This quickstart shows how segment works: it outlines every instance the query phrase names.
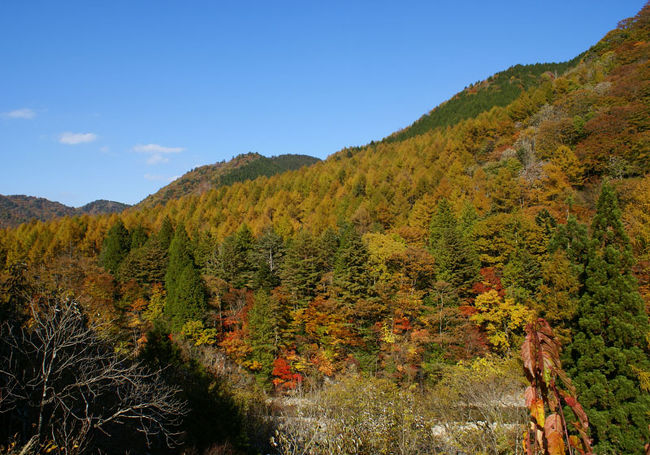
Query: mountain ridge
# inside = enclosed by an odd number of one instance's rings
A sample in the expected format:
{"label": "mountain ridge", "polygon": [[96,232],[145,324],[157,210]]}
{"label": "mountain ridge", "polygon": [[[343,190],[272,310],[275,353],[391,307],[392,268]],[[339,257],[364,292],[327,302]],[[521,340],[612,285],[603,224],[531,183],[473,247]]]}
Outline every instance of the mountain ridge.
{"label": "mountain ridge", "polygon": [[79,207],[71,207],[56,201],[52,201],[46,198],[24,195],[0,195],[0,228],[11,227],[36,219],[42,221],[46,221],[57,217],[74,216],[86,214],[91,215],[118,213],[131,206],[118,202],[101,199],[93,201]]}
{"label": "mountain ridge", "polygon": [[320,159],[306,155],[292,154],[284,154],[270,157],[266,157],[258,153],[250,152],[238,155],[229,160],[196,167],[144,199],[135,206],[142,207],[163,204],[171,199],[175,199],[190,194],[201,194],[210,190],[256,178],[260,176],[270,176],[290,170],[298,169],[321,161]]}

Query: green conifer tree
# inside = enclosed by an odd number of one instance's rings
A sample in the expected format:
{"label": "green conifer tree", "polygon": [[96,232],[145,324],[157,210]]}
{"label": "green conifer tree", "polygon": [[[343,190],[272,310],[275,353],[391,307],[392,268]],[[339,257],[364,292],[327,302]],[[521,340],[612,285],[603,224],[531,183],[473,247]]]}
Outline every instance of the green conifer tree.
{"label": "green conifer tree", "polygon": [[250,261],[250,255],[255,243],[255,239],[249,227],[245,223],[236,233],[226,238],[223,242],[219,249],[218,268],[219,276],[237,288],[252,287],[253,271],[253,266]]}
{"label": "green conifer tree", "polygon": [[461,229],[449,203],[445,198],[439,202],[431,224],[429,245],[436,262],[436,280],[449,283],[461,293],[469,288],[476,279],[480,266],[477,255],[467,238]]}
{"label": "green conifer tree", "polygon": [[593,220],[591,237],[584,277],[584,289],[578,306],[577,325],[573,339],[566,352],[570,373],[578,390],[581,402],[588,414],[596,452],[600,454],[644,454],[644,442],[650,440],[649,424],[650,396],[647,389],[647,378],[650,373],[648,338],[650,327],[631,267],[633,262],[629,241],[621,221],[621,214],[613,188],[608,184],[604,184],[597,205],[597,212]]}
{"label": "green conifer tree", "polygon": [[171,320],[173,329],[178,330],[187,320],[199,317],[205,307],[205,288],[200,275],[194,264],[190,248],[190,242],[185,229],[182,224],[177,227],[169,249],[169,261],[165,278],[165,285],[167,292],[167,298],[165,308],[165,314]]}
{"label": "green conifer tree", "polygon": [[334,285],[343,301],[350,304],[361,298],[368,297],[371,284],[371,278],[368,270],[369,252],[361,237],[355,228],[351,225],[347,225],[342,230],[340,237],[340,242],[334,265],[334,272],[333,279]]}
{"label": "green conifer tree", "polygon": [[284,243],[281,237],[277,234],[273,228],[267,228],[257,241],[254,249],[250,250],[249,259],[251,265],[254,269],[253,286],[258,289],[263,289],[270,290],[280,285],[279,271],[282,265],[284,259],[285,251]]}
{"label": "green conifer tree", "polygon": [[145,244],[148,238],[148,235],[145,229],[142,225],[138,225],[131,231],[130,236],[130,249],[133,250],[142,246]]}
{"label": "green conifer tree", "polygon": [[119,265],[129,252],[131,241],[129,233],[121,220],[118,220],[109,230],[103,242],[100,257],[100,262],[102,266],[113,274],[117,272]]}
{"label": "green conifer tree", "polygon": [[300,230],[289,243],[287,253],[280,274],[283,283],[291,293],[294,299],[300,302],[306,303],[309,298],[314,296],[316,288],[321,279],[323,273],[319,259],[319,252],[317,243],[311,234],[308,231]]}
{"label": "green conifer tree", "polygon": [[321,235],[318,242],[319,258],[324,272],[332,272],[334,268],[334,264],[339,245],[339,237],[336,231],[329,226]]}
{"label": "green conifer tree", "polygon": [[174,236],[174,229],[170,220],[168,216],[164,217],[161,227],[157,235],[158,240],[163,249],[168,250],[170,246],[172,240]]}
{"label": "green conifer tree", "polygon": [[252,350],[252,360],[258,362],[260,365],[259,373],[261,378],[265,379],[269,378],[273,369],[273,365],[277,352],[280,339],[281,308],[279,302],[265,291],[261,290],[256,293],[253,305],[248,313],[248,325],[250,337],[250,343]]}

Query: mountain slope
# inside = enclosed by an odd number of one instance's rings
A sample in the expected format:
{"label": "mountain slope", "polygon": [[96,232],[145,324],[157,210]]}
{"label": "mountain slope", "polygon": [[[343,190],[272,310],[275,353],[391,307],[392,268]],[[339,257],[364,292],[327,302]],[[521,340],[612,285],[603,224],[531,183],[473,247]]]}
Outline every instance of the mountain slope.
{"label": "mountain slope", "polygon": [[[562,76],[541,79],[505,107],[496,107],[448,127],[440,126],[422,133],[337,152],[320,163],[275,175],[248,180],[252,175],[221,177],[234,169],[243,168],[260,156],[252,154],[240,156],[231,162],[197,168],[150,197],[122,216],[128,227],[142,224],[153,230],[158,228],[166,215],[174,222],[184,222],[192,234],[209,228],[216,239],[224,239],[245,222],[257,234],[270,224],[287,237],[303,227],[318,233],[341,222],[351,222],[364,232],[377,231],[395,232],[409,239],[422,240],[426,234],[433,208],[440,197],[447,197],[458,212],[467,204],[473,205],[481,217],[490,217],[506,212],[546,208],[559,219],[566,219],[567,211],[586,218],[593,209],[593,188],[604,178],[614,178],[625,188],[644,188],[650,168],[650,69],[647,63],[650,56],[650,7],[645,7],[638,16],[610,32]],[[634,217],[631,212],[637,202],[639,190],[624,192],[628,221],[640,255],[648,254],[650,239],[648,226],[643,217]],[[106,222],[97,220],[87,229],[106,229]],[[164,207],[152,207],[167,200]]]}
{"label": "mountain slope", "polygon": [[[318,232],[341,221],[351,221],[365,230],[397,230],[414,227],[426,233],[431,206],[441,195],[451,199],[459,210],[465,202],[474,204],[482,216],[517,207],[547,207],[559,216],[569,210],[585,214],[593,209],[590,188],[604,178],[640,178],[649,171],[648,146],[650,121],[647,61],[649,57],[647,7],[635,20],[612,31],[580,59],[579,63],[562,76],[543,78],[505,107],[497,107],[449,127],[438,127],[420,134],[338,152],[319,164],[291,172],[232,185],[207,193],[200,198],[192,196],[169,203],[164,211],[196,231],[215,225],[217,238],[223,238],[245,222],[258,233],[266,225],[273,224],[287,234],[306,226]],[[161,213],[144,211],[143,218],[160,220]]]}
{"label": "mountain slope", "polygon": [[524,91],[539,84],[546,77],[556,77],[579,64],[582,54],[569,61],[560,63],[540,63],[528,65],[516,65],[494,75],[484,81],[473,84],[421,117],[409,126],[386,137],[384,141],[393,142],[400,141],[421,134],[438,127],[451,126],[463,120],[474,117],[483,112],[488,111],[493,107],[504,107],[511,103]]}
{"label": "mountain slope", "polygon": [[6,196],[0,195],[0,227],[16,226],[20,224],[36,219],[43,221],[58,217],[86,214],[94,215],[114,213],[118,213],[130,206],[118,202],[102,200],[97,200],[78,208],[70,207],[60,203],[43,198],[23,195],[14,195]]}
{"label": "mountain slope", "polygon": [[162,204],[170,200],[191,194],[201,194],[209,190],[218,188],[238,182],[255,179],[260,176],[269,176],[311,165],[321,160],[310,156],[287,154],[268,158],[256,153],[241,154],[227,162],[224,161],[209,165],[197,167],[146,198],[137,205],[142,206],[148,206]]}
{"label": "mountain slope", "polygon": [[78,214],[87,214],[91,215],[104,214],[119,213],[131,206],[130,205],[118,202],[101,199],[91,202],[81,207],[75,209]]}

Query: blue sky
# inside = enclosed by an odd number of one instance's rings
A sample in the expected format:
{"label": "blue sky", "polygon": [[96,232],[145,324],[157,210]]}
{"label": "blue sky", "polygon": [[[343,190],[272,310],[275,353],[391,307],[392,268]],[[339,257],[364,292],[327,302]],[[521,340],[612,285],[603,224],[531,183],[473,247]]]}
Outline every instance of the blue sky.
{"label": "blue sky", "polygon": [[410,123],[469,84],[515,64],[568,60],[591,46],[620,20],[633,15],[643,6],[645,0],[537,1],[299,1],[71,1],[2,0],[0,4],[0,194],[29,194],[78,206],[99,198],[135,203],[193,167],[220,161],[251,150],[268,156],[286,153],[305,153],[322,158],[346,146],[361,145],[383,137]]}

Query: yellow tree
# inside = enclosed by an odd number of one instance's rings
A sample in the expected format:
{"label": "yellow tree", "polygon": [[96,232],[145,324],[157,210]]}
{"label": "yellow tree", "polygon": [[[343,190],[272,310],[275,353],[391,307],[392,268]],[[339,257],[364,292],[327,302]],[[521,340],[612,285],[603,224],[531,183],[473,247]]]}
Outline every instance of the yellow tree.
{"label": "yellow tree", "polygon": [[523,329],[532,316],[532,311],[508,297],[502,298],[496,290],[493,289],[479,295],[475,300],[474,305],[476,312],[469,318],[479,325],[485,330],[488,340],[498,352],[509,354],[523,332]]}

